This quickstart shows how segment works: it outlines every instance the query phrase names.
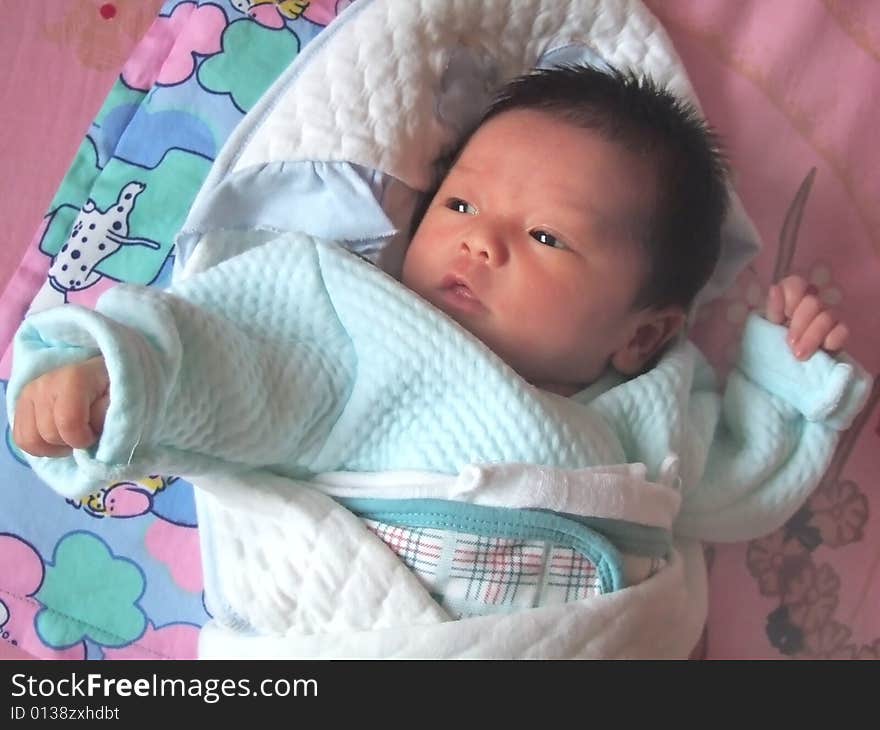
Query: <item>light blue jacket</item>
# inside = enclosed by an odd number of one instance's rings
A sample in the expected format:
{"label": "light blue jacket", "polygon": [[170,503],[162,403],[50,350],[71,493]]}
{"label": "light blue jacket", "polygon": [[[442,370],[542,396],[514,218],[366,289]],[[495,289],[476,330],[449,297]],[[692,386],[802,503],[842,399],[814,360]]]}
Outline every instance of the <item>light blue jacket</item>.
{"label": "light blue jacket", "polygon": [[716,393],[714,373],[694,346],[684,341],[670,349],[652,371],[623,383],[608,376],[573,398],[563,398],[531,387],[474,337],[389,276],[337,245],[290,233],[175,285],[169,292],[120,285],[100,298],[96,313],[70,304],[29,317],[17,332],[7,403],[11,423],[18,394],[27,382],[62,365],[103,354],[111,377],[110,408],[99,444],[65,458],[30,458],[34,470],[59,493],[74,498],[108,483],[158,473],[186,475],[259,467],[301,478],[324,471],[424,470],[455,474],[468,463],[523,462],[573,468],[642,461],[651,480],[672,460],[677,465],[684,497],[677,533],[715,540],[747,539],[775,529],[798,509],[827,468],[841,430],[847,427],[865,402],[871,381],[855,363],[819,353],[804,364],[788,353],[783,329],[754,316],[747,324],[739,367],[731,374],[723,398]]}

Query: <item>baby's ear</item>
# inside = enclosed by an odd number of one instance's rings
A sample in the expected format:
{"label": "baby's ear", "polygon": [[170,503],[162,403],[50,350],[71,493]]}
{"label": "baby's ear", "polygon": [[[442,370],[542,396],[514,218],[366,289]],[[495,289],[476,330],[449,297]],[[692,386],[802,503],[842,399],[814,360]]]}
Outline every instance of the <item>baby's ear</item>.
{"label": "baby's ear", "polygon": [[631,327],[631,333],[625,344],[612,355],[611,362],[616,370],[625,375],[636,375],[643,371],[646,366],[682,328],[686,320],[685,312],[677,304],[660,309],[649,309],[640,313]]}

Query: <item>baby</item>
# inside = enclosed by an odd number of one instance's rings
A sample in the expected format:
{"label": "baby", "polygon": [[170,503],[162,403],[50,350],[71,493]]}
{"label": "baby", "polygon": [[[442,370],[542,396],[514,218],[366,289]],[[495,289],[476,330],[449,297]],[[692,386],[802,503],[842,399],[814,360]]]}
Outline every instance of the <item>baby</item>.
{"label": "baby", "polygon": [[[422,581],[420,589],[450,617],[460,618],[586,600],[661,574],[682,576],[675,539],[743,540],[775,530],[801,506],[828,466],[840,430],[847,427],[866,399],[866,380],[855,365],[826,354],[845,345],[847,330],[799,277],[789,277],[770,289],[766,319],[753,316],[746,325],[740,361],[720,398],[710,368],[694,346],[680,337],[691,305],[716,267],[727,200],[725,171],[713,137],[693,110],[647,80],[580,67],[538,72],[510,83],[463,146],[421,212],[397,281],[339,245],[297,233],[261,235],[260,244],[175,284],[169,292],[121,285],[102,296],[95,312],[69,305],[28,317],[16,337],[8,404],[15,440],[43,480],[71,499],[112,483],[157,473],[193,478],[202,495],[225,478],[257,479],[234,504],[239,512],[271,483],[285,495],[281,501],[307,503],[319,490],[345,502],[323,501],[318,521],[284,521],[291,541],[304,523],[321,530],[326,508],[360,516]],[[308,550],[289,550],[282,559],[304,561],[292,576],[312,572]],[[332,576],[327,575],[317,606],[338,604]],[[321,554],[346,548],[341,539],[321,542]],[[300,586],[282,586],[284,595],[312,595]],[[392,556],[390,575],[411,577]],[[199,521],[210,526],[210,507],[202,506]],[[275,510],[263,508],[257,516],[265,524]],[[351,565],[347,552],[332,564]]]}
{"label": "baby", "polygon": [[[465,143],[423,213],[405,257],[401,282],[478,338],[526,381],[539,389],[564,396],[576,395],[610,370],[629,378],[647,369],[682,330],[690,304],[711,275],[719,256],[721,224],[727,205],[724,167],[713,136],[694,111],[645,79],[582,68],[566,68],[534,73],[509,84]],[[32,456],[62,457],[97,444],[115,388],[102,355],[50,370],[23,386],[15,404],[13,440]],[[808,360],[819,348],[834,352],[844,346],[848,332],[801,277],[791,276],[769,289],[767,320],[788,326],[788,344],[799,360]]]}

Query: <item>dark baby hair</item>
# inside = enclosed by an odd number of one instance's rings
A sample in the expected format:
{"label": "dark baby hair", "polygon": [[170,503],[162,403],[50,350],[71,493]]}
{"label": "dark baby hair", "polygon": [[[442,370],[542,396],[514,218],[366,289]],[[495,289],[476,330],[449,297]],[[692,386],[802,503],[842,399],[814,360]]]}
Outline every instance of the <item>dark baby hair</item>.
{"label": "dark baby hair", "polygon": [[[634,303],[635,308],[678,306],[687,309],[714,271],[721,249],[721,226],[728,206],[727,169],[716,135],[693,107],[646,77],[614,70],[600,70],[585,66],[567,66],[533,72],[505,84],[478,126],[505,112],[520,109],[542,111],[574,125],[591,130],[637,154],[652,157],[656,162],[658,197],[656,208],[638,237],[648,258],[647,276]],[[469,134],[445,161],[452,162],[469,140]]]}

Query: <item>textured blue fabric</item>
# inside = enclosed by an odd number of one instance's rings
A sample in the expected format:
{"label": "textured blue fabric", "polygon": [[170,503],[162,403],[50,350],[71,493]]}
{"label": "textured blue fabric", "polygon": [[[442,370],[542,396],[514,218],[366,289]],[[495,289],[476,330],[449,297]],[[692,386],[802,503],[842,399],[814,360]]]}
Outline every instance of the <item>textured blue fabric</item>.
{"label": "textured blue fabric", "polygon": [[671,469],[680,475],[684,499],[678,532],[715,539],[744,539],[777,528],[800,506],[827,467],[838,435],[863,405],[869,379],[854,363],[841,363],[821,352],[804,364],[789,355],[782,328],[754,319],[746,330],[745,370],[732,373],[723,400],[716,392],[712,371],[692,343],[682,342],[669,350],[651,371],[626,382],[607,380],[571,400],[531,387],[469,333],[387,275],[337,245],[293,234],[281,236],[174,286],[170,293],[121,286],[103,295],[95,313],[68,305],[28,318],[15,338],[14,371],[8,389],[9,416],[24,383],[61,364],[103,353],[111,376],[111,402],[104,433],[96,447],[61,459],[32,458],[35,471],[66,497],[81,495],[105,483],[152,473],[196,474],[261,466],[296,478],[333,470],[374,471],[409,469],[456,473],[467,463],[522,462],[572,468],[631,462],[645,463],[649,479],[669,479]]}

